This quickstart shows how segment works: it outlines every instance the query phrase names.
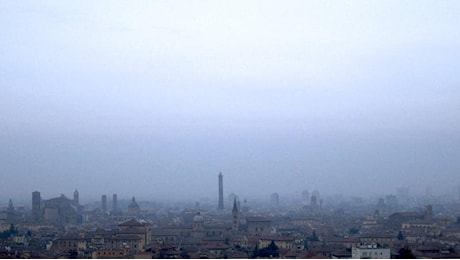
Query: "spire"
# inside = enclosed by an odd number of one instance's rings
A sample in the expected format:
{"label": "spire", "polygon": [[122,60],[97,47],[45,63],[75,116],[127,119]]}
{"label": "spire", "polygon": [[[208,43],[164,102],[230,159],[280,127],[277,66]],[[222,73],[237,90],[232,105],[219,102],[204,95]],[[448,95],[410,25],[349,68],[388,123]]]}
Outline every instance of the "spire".
{"label": "spire", "polygon": [[12,199],[9,199],[8,207],[7,211],[8,209],[8,212],[14,212],[14,208],[13,204]]}
{"label": "spire", "polygon": [[79,193],[77,189],[75,189],[73,196],[73,203],[77,208],[78,211],[79,201]]}
{"label": "spire", "polygon": [[138,209],[140,208],[136,201],[135,202],[135,198],[133,195],[131,203],[129,204],[128,209],[130,208],[133,209]]}
{"label": "spire", "polygon": [[236,212],[237,213],[238,212],[237,201],[236,203],[236,198],[235,196],[234,201],[232,212]]}
{"label": "spire", "polygon": [[238,231],[239,227],[238,213],[238,209],[236,199],[236,197],[235,196],[232,212],[232,217],[233,221],[232,230],[234,231]]}

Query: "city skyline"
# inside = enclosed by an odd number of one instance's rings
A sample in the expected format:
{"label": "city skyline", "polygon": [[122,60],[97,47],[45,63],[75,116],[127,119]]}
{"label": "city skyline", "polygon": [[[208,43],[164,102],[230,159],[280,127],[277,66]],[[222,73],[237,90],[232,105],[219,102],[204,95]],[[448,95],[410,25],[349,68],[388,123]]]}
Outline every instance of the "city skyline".
{"label": "city skyline", "polygon": [[[219,200],[209,200],[205,203],[145,201],[137,203],[134,195],[130,201],[123,200],[120,208],[115,202],[111,209],[107,207],[108,197],[103,194],[100,201],[79,205],[80,193],[76,189],[72,200],[63,195],[52,198],[43,198],[38,190],[31,193],[32,208],[16,205],[11,199],[6,208],[0,210],[1,244],[4,249],[0,253],[3,257],[23,258],[29,256],[33,258],[99,258],[103,257],[132,258],[146,257],[151,258],[174,258],[179,255],[184,258],[275,258],[364,258],[429,258],[458,258],[460,250],[458,236],[460,229],[459,198],[446,198],[431,196],[429,189],[423,197],[413,197],[408,188],[400,187],[395,195],[389,195],[377,201],[355,197],[349,198],[342,197],[326,198],[318,190],[302,192],[300,201],[285,201],[277,192],[270,194],[270,201],[248,202],[231,193],[226,201],[231,206],[224,210],[219,205],[222,197],[219,191],[215,196]],[[221,191],[223,182],[219,181],[217,185]],[[113,194],[114,202],[118,201],[117,194]]]}
{"label": "city skyline", "polygon": [[43,259],[90,259],[115,258],[138,259],[258,259],[443,258],[460,259],[460,15],[460,1],[452,0],[289,0],[185,0],[163,1],[135,0],[102,0],[80,1],[41,0],[28,1],[0,0],[0,246],[0,258]]}
{"label": "city skyline", "polygon": [[[369,201],[384,200],[384,198],[393,197],[402,201],[422,199],[423,200],[436,200],[455,201],[460,200],[460,186],[451,186],[452,189],[434,193],[431,186],[426,186],[424,190],[414,190],[409,186],[398,186],[393,190],[389,190],[384,193],[373,193],[361,196],[338,193],[320,193],[318,189],[286,192],[281,193],[282,200],[282,204],[286,205],[297,204],[302,204],[316,205],[326,199],[330,202],[338,198],[342,200],[350,200],[358,199],[369,202]],[[217,210],[222,211],[224,210],[229,211],[235,199],[247,201],[258,204],[258,203],[276,205],[280,204],[279,200],[280,194],[275,191],[271,193],[248,196],[249,193],[244,193],[236,194],[232,191],[224,193],[223,173],[219,171],[217,188],[215,194],[209,196],[181,197],[177,198],[156,196],[158,197],[140,196],[141,201],[146,202],[183,203],[197,203],[204,202],[211,205],[215,204]],[[99,203],[101,209],[106,211],[110,209],[116,212],[121,209],[118,208],[118,197],[119,193],[114,192],[110,200],[107,194],[88,195],[83,197],[82,204],[79,191],[76,189],[72,192],[56,192],[42,196],[41,192],[37,190],[32,192],[32,200],[25,194],[18,197],[7,197],[4,201],[0,199],[0,208],[6,208],[12,201],[18,205],[34,211],[37,207],[37,201],[41,200],[45,197],[52,198],[64,197],[68,199],[72,199],[76,205],[87,205]],[[138,195],[124,193],[120,201],[125,203],[130,201]]]}

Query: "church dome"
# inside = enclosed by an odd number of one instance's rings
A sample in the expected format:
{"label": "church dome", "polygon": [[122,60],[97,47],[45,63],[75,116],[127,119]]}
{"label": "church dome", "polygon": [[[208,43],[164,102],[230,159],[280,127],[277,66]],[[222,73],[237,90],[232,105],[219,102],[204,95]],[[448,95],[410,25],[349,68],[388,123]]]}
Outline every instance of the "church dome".
{"label": "church dome", "polygon": [[194,222],[204,222],[204,217],[200,215],[200,212],[198,212],[197,215],[194,216],[193,221]]}
{"label": "church dome", "polygon": [[140,209],[140,208],[136,201],[135,202],[135,197],[133,197],[131,202],[128,207],[128,209]]}

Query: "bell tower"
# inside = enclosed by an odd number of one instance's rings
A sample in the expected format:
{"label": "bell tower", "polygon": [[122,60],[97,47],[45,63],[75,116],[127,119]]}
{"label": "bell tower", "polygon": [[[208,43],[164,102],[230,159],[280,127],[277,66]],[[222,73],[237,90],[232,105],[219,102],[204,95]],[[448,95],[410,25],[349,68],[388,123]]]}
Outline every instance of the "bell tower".
{"label": "bell tower", "polygon": [[238,209],[236,199],[235,197],[232,212],[232,221],[233,219],[232,230],[234,231],[238,231],[239,227],[238,213]]}

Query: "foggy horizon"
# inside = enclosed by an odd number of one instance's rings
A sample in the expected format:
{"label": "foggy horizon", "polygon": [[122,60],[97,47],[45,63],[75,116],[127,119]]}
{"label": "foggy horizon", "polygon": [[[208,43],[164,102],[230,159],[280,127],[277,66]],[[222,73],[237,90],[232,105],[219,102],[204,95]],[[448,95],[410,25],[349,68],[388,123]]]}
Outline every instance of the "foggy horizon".
{"label": "foggy horizon", "polygon": [[460,92],[459,88],[460,54],[460,1],[308,1],[222,1],[184,1],[154,2],[90,1],[74,3],[55,1],[0,1],[0,91],[0,167],[3,186],[0,192],[0,204],[6,204],[9,198],[30,199],[32,191],[39,191],[47,199],[64,194],[69,198],[76,188],[84,202],[117,192],[120,200],[132,198],[149,199],[197,200],[204,198],[217,199],[217,177],[220,171],[224,177],[224,197],[234,192],[241,198],[267,198],[276,191],[281,198],[317,189],[321,194],[369,197],[380,194],[395,194],[397,187],[409,187],[413,194],[421,193],[430,185],[434,195],[450,194],[453,189],[460,186]]}

